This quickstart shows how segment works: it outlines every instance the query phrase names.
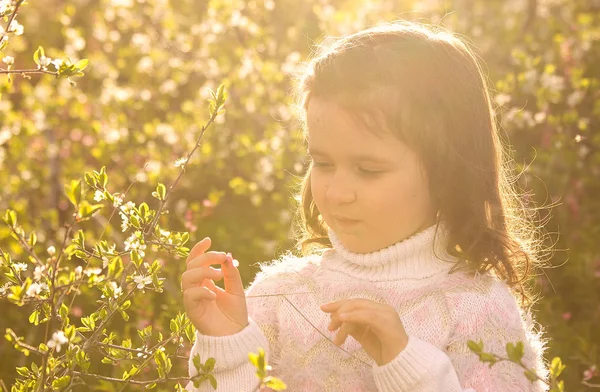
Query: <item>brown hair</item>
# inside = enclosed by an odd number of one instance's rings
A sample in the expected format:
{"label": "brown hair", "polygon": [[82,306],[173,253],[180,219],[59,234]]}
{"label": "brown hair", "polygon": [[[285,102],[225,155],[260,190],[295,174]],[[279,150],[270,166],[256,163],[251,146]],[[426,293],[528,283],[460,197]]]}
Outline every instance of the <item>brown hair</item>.
{"label": "brown hair", "polygon": [[[430,192],[439,209],[438,226],[441,220],[449,230],[447,252],[459,260],[454,269],[466,269],[473,272],[482,272],[490,270],[520,294],[522,306],[531,301],[529,289],[524,286],[531,274],[531,267],[541,262],[542,238],[533,218],[535,209],[527,208],[514,185],[516,178],[510,176],[510,156],[499,136],[487,82],[474,52],[459,36],[440,27],[403,21],[375,27],[335,40],[330,45],[322,45],[299,76],[297,86],[297,101],[306,142],[306,112],[311,96],[329,100],[346,109],[372,131],[388,130],[417,153],[428,175]],[[311,164],[300,184],[295,234],[298,249],[305,255],[331,247],[326,226],[314,202],[310,187]]]}

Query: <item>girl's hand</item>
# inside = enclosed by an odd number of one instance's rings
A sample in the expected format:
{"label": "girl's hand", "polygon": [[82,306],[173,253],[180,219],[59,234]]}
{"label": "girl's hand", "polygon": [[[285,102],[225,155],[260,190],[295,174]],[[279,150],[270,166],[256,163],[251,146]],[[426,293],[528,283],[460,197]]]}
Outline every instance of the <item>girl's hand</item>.
{"label": "girl's hand", "polygon": [[[205,252],[211,246],[211,241],[208,236],[194,246],[187,257],[187,269],[182,275],[182,287],[185,310],[190,320],[199,332],[204,335],[215,336],[222,336],[231,335],[241,331],[248,325],[248,315],[245,294],[240,274],[229,254],[222,252]],[[216,286],[213,281],[224,279],[225,290]],[[210,264],[221,264],[221,269],[210,268]]]}
{"label": "girl's hand", "polygon": [[342,345],[349,335],[356,339],[361,345],[367,354],[374,359],[379,366],[383,366],[393,360],[406,346],[408,342],[408,337],[398,314],[394,308],[366,299],[346,299],[321,305],[321,309],[325,312],[330,313],[331,320],[328,329],[332,331],[340,328],[334,340],[335,345]]}

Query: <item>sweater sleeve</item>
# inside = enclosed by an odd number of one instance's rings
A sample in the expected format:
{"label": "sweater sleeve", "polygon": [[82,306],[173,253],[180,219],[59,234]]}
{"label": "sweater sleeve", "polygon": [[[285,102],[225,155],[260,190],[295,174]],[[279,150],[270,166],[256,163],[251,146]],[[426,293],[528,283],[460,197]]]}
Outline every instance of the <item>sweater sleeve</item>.
{"label": "sweater sleeve", "polygon": [[467,346],[468,340],[483,341],[485,352],[491,352],[506,358],[505,348],[507,343],[523,342],[525,354],[522,362],[529,368],[535,370],[540,377],[547,379],[547,371],[542,358],[544,344],[539,333],[533,332],[533,323],[530,314],[522,314],[514,298],[503,284],[498,281],[487,295],[463,293],[449,300],[457,306],[453,310],[456,323],[456,327],[445,350],[440,349],[430,343],[410,335],[407,346],[393,361],[382,366],[373,365],[373,372],[377,387],[379,392],[403,391],[426,392],[442,391],[453,392],[541,392],[547,390],[547,386],[539,381],[533,383],[526,378],[523,369],[514,363],[506,362],[498,362],[491,367],[486,363],[482,363],[476,355]]}
{"label": "sweater sleeve", "polygon": [[[241,331],[233,335],[216,337],[203,335],[196,331],[196,340],[190,352],[189,367],[189,374],[190,378],[198,373],[192,361],[194,356],[199,354],[202,364],[210,357],[216,358],[213,374],[217,381],[217,390],[224,392],[239,392],[252,391],[257,387],[259,380],[256,375],[256,370],[249,360],[248,352],[258,352],[259,347],[263,348],[268,362],[275,343],[278,329],[276,323],[276,312],[269,301],[271,297],[251,297],[257,295],[266,294],[269,289],[264,279],[264,274],[259,273],[253,282],[246,291],[249,320],[249,324]],[[195,388],[190,380],[185,390],[196,392],[214,391],[209,381],[201,381],[199,388]]]}

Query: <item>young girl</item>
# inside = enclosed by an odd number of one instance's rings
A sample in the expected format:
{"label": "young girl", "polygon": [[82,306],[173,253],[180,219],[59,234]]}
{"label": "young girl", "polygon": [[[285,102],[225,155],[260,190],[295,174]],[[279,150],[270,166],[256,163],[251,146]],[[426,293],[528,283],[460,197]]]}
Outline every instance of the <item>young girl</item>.
{"label": "young girl", "polygon": [[[311,164],[302,183],[299,244],[304,256],[285,255],[270,265],[265,265],[245,292],[235,262],[224,252],[207,252],[211,239],[205,238],[192,248],[182,280],[186,312],[198,331],[190,357],[199,354],[203,363],[210,357],[217,359],[214,371],[219,391],[254,391],[259,381],[247,354],[265,348],[272,375],[281,378],[291,391],[477,391],[544,391],[544,383],[528,381],[519,365],[505,361],[490,367],[467,347],[468,340],[483,341],[485,351],[505,356],[507,343],[524,342],[523,364],[545,379],[548,374],[542,356],[545,343],[526,306],[529,295],[523,284],[530,267],[539,261],[539,238],[511,185],[485,78],[472,50],[456,34],[407,21],[369,29],[338,39],[314,57],[300,80],[299,97],[305,120],[304,128]],[[196,390],[190,382],[188,390],[213,391],[207,380]],[[224,279],[224,291],[212,281]],[[190,377],[198,373],[190,359]]]}

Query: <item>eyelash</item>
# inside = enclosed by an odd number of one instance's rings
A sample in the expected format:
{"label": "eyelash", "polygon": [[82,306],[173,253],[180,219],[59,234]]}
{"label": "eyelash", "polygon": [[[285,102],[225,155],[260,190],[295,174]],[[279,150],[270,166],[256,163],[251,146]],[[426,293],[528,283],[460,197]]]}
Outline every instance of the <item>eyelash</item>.
{"label": "eyelash", "polygon": [[[381,171],[372,171],[359,168],[359,172],[360,170],[364,175],[371,176],[373,176],[382,173]],[[321,162],[317,162],[313,161],[313,167],[318,167],[322,168],[326,166],[327,164]]]}

